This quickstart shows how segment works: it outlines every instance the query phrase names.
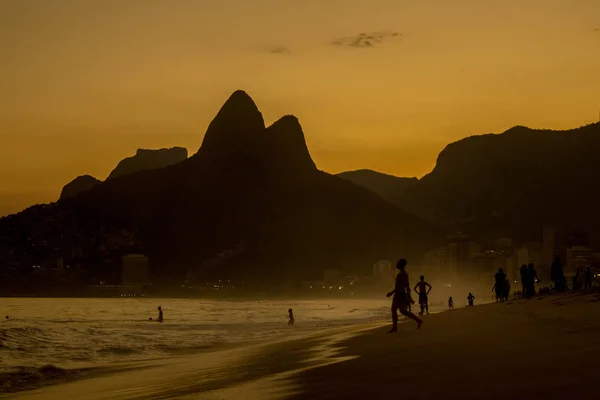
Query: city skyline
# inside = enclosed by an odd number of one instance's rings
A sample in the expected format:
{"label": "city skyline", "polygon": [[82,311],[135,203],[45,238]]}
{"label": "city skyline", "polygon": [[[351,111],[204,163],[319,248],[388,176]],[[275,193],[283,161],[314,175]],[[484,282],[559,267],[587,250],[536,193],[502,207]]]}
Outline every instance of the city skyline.
{"label": "city skyline", "polygon": [[456,5],[437,0],[424,3],[384,0],[365,3],[354,1],[305,2],[293,4],[264,0],[250,6],[235,0],[220,2],[90,2],[52,1],[5,1],[1,6],[0,43],[6,52],[0,65],[0,165],[1,195],[28,196],[37,200],[54,201],[65,184],[78,175],[91,174],[103,180],[120,160],[135,153],[136,148],[187,147],[191,155],[199,148],[207,126],[225,99],[236,89],[246,90],[259,105],[268,124],[288,113],[298,116],[317,167],[331,173],[367,168],[399,176],[422,176],[432,169],[438,153],[449,143],[471,135],[503,131],[517,124],[536,128],[567,129],[597,121],[600,83],[596,78],[600,57],[596,50],[600,42],[599,4],[594,1],[507,1],[494,5],[468,0]]}

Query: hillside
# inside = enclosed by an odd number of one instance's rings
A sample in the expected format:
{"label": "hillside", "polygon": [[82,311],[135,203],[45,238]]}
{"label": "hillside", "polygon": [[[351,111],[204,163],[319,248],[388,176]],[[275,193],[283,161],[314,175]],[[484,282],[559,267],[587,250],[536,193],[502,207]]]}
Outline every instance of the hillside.
{"label": "hillside", "polygon": [[405,181],[378,176],[365,182],[354,172],[346,173],[341,176],[376,192],[385,198],[392,198],[400,208],[432,221],[458,229],[469,230],[483,236],[504,235],[525,239],[540,229],[543,224],[550,224],[562,229],[581,229],[590,232],[598,232],[600,224],[600,189],[597,183],[600,177],[600,169],[597,165],[597,155],[600,150],[600,122],[567,131],[537,130],[519,126],[512,128],[501,134],[490,134],[468,137],[447,146],[439,155],[434,170],[413,184],[407,185]]}
{"label": "hillside", "polygon": [[[187,148],[177,147],[172,148],[154,149],[138,149],[135,155],[121,160],[116,167],[112,170],[106,180],[113,179],[126,175],[146,170],[163,168],[178,163],[188,158]],[[81,193],[90,190],[102,181],[90,175],[84,175],[76,178],[64,186],[61,192],[60,199],[64,199],[76,196]]]}
{"label": "hillside", "polygon": [[[294,116],[286,116],[267,128],[257,107],[245,92],[237,91],[225,103],[208,128],[199,151],[184,161],[162,169],[148,170],[108,180],[77,196],[34,211],[64,217],[63,225],[68,226],[77,221],[92,219],[95,224],[104,224],[134,232],[150,258],[153,275],[180,279],[191,272],[195,279],[231,277],[257,281],[292,281],[321,278],[324,268],[338,268],[347,273],[370,274],[373,263],[379,259],[395,259],[401,256],[417,261],[426,249],[444,237],[439,228],[401,210],[367,190],[317,169],[309,153],[300,124]],[[32,230],[30,209],[9,220],[14,232],[19,224]],[[61,235],[58,227],[50,236]],[[0,219],[0,235],[4,225]]]}
{"label": "hillside", "polygon": [[163,168],[180,162],[188,158],[187,148],[177,147],[172,148],[154,149],[138,149],[135,155],[121,160],[116,167],[112,170],[107,179],[114,179],[126,175],[145,170]]}

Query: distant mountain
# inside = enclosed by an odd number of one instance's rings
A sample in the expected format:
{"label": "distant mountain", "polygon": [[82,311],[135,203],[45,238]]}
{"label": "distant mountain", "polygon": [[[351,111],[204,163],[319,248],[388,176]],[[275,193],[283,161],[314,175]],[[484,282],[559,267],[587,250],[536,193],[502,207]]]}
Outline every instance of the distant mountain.
{"label": "distant mountain", "polygon": [[337,174],[337,176],[374,192],[386,200],[394,204],[401,204],[402,200],[406,193],[416,186],[419,182],[418,178],[402,178],[366,169],[344,172]]}
{"label": "distant mountain", "polygon": [[90,175],[84,175],[76,178],[72,181],[63,187],[60,195],[60,199],[65,199],[69,198],[74,197],[83,192],[91,189],[102,182],[98,179]]}
{"label": "distant mountain", "polygon": [[177,147],[168,148],[153,150],[155,149],[138,149],[134,156],[123,159],[109,175],[107,179],[112,179],[129,174],[145,170],[163,168],[180,162],[188,158],[187,148]]}
{"label": "distant mountain", "polygon": [[597,156],[600,152],[600,122],[575,129],[563,131],[536,130],[520,126],[514,127],[501,134],[489,134],[469,137],[448,145],[439,155],[434,170],[416,182],[394,179],[376,173],[350,172],[340,175],[395,202],[400,208],[432,221],[457,229],[468,230],[483,236],[506,235],[525,240],[536,232],[546,223],[562,229],[576,229],[596,233],[600,232],[600,169]]}
{"label": "distant mountain", "polygon": [[[34,221],[51,219],[55,227],[51,234],[46,230],[43,237],[66,237],[63,231],[76,232],[75,226],[93,233],[97,226],[109,226],[116,232],[123,229],[136,233],[150,259],[154,277],[179,278],[192,276],[196,279],[232,277],[265,283],[321,278],[324,268],[337,268],[346,273],[369,274],[376,260],[406,257],[417,263],[425,250],[444,239],[441,229],[399,209],[371,192],[345,180],[318,170],[309,153],[301,126],[294,116],[285,116],[267,128],[261,114],[252,99],[243,91],[236,91],[226,102],[210,124],[198,153],[182,162],[160,169],[148,170],[108,180],[77,196],[47,207],[28,210],[6,221],[6,232],[28,232],[36,229]],[[20,234],[8,239],[17,241],[28,235]],[[0,219],[0,235],[4,226]],[[95,240],[104,240],[94,234]]]}
{"label": "distant mountain", "polygon": [[[119,162],[115,169],[112,170],[107,179],[113,179],[145,170],[163,168],[185,160],[188,156],[187,148],[174,147],[173,148],[153,149],[138,149],[136,155],[124,159]],[[102,182],[96,178],[89,175],[84,175],[76,178],[63,187],[61,192],[60,199],[66,199],[77,195],[94,187]]]}

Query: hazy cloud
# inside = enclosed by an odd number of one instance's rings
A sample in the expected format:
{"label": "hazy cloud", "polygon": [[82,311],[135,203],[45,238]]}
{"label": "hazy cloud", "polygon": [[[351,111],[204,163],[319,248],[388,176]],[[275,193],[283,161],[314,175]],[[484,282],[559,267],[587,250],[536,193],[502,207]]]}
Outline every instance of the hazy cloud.
{"label": "hazy cloud", "polygon": [[341,38],[333,40],[330,44],[337,46],[343,46],[361,48],[367,48],[374,47],[383,43],[383,41],[392,38],[396,37],[401,36],[401,33],[395,32],[380,31],[378,32],[364,32],[354,36]]}
{"label": "hazy cloud", "polygon": [[286,47],[280,46],[276,46],[278,47],[273,47],[268,49],[268,52],[272,54],[283,54],[290,53],[290,49]]}

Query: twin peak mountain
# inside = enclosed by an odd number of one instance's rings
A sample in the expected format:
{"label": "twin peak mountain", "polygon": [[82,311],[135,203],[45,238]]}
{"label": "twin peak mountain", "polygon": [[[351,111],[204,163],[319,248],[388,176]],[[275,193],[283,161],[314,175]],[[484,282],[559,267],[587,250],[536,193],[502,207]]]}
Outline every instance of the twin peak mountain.
{"label": "twin peak mountain", "polygon": [[284,281],[321,278],[323,269],[338,268],[348,273],[365,274],[376,260],[403,257],[414,259],[421,256],[424,250],[442,237],[441,231],[432,224],[401,210],[372,192],[345,180],[318,170],[309,153],[301,126],[294,116],[285,116],[266,128],[262,115],[251,98],[244,91],[236,91],[225,103],[209,125],[202,144],[197,153],[181,162],[162,168],[145,170],[108,180],[77,196],[59,202],[58,206],[138,231],[150,260],[150,266],[155,276],[182,277],[190,273],[199,279],[230,276],[237,278]]}

